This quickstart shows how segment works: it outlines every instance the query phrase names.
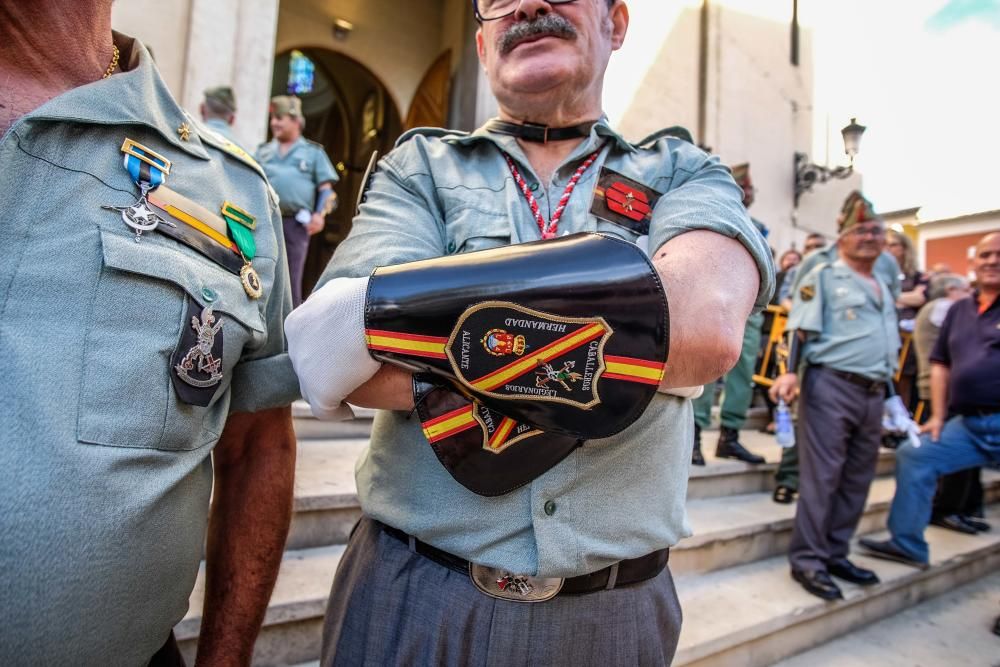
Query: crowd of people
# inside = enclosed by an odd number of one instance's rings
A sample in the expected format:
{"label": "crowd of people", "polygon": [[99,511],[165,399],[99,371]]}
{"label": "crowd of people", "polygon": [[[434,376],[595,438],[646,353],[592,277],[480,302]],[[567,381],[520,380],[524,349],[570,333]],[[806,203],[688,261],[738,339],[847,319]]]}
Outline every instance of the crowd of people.
{"label": "crowd of people", "polygon": [[[340,559],[324,621],[322,664],[671,664],[683,619],[669,563],[670,549],[687,535],[687,479],[711,405],[701,387],[724,375],[729,387],[716,454],[757,464],[762,459],[740,444],[765,309],[774,294],[789,303],[786,367],[772,380],[771,400],[798,405],[797,448],[786,450],[779,503],[799,497],[790,556],[793,577],[812,593],[831,600],[842,594],[831,576],[870,586],[879,577],[847,559],[886,421],[894,438],[913,436],[906,404],[930,396],[923,436],[899,447],[889,540],[863,540],[870,553],[924,567],[930,558],[923,536],[937,479],[1000,458],[1000,234],[986,235],[975,248],[973,293],[958,276],[917,273],[904,236],[887,253],[885,224],[861,194],[851,195],[839,217],[837,243],[780,257],[780,290],[762,227],[747,211],[754,197],[747,164],[730,169],[674,127],[629,143],[603,114],[604,70],[628,34],[629,9],[623,0],[473,0],[478,54],[500,113],[472,133],[430,128],[407,132],[366,178],[356,217],[311,296],[301,300],[301,258],[335,203],[336,174],[320,148],[302,138],[304,118],[297,98],[275,97],[269,113],[273,139],[251,156],[229,133],[238,106],[227,87],[206,90],[201,123],[176,102],[141,41],[111,30],[111,0],[0,0],[0,246],[0,374],[6,378],[0,454],[0,664],[185,664],[172,630],[183,617],[204,556],[205,584],[197,663],[249,665],[280,565],[293,510],[296,445],[289,405],[301,395],[323,419],[349,418],[351,404],[377,410],[368,448],[355,469],[361,517]],[[968,471],[943,482],[937,522],[966,532],[985,529]],[[902,321],[931,362],[925,367],[897,369]]]}
{"label": "crowd of people", "polygon": [[[973,282],[944,264],[920,271],[914,244],[901,230],[888,229],[869,201],[856,191],[847,198],[838,218],[838,237],[832,245],[820,233],[807,236],[804,252],[789,248],[777,258],[776,290],[767,326],[786,328],[786,346],[777,362],[766,363],[763,349],[757,357],[760,320],[748,320],[744,354],[762,366],[756,379],[773,418],[776,401],[797,405],[795,444],[783,449],[775,480],[774,502],[788,504],[798,501],[789,556],[793,576],[809,592],[829,600],[843,596],[833,577],[866,586],[880,582],[876,573],[853,564],[847,557],[875,471],[879,446],[897,448],[897,489],[889,518],[890,540],[860,539],[866,554],[926,568],[930,558],[923,528],[930,524],[971,535],[986,531],[980,465],[998,460],[1000,389],[1000,233],[987,234],[977,243],[969,268]],[[764,460],[733,440],[750,404],[750,373],[736,367],[724,379],[724,399],[719,413],[722,430],[716,455],[758,464]],[[700,449],[700,432],[708,424],[715,383],[706,386],[702,411],[697,410],[692,465],[705,465]],[[764,430],[774,433],[773,419]],[[775,332],[765,331],[765,339],[773,339]]]}

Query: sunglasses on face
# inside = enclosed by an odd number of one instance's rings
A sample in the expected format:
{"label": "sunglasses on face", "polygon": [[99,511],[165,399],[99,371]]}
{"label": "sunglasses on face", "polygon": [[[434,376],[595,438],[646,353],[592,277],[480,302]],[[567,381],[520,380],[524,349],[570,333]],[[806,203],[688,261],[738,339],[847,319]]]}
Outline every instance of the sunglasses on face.
{"label": "sunglasses on face", "polygon": [[[521,0],[473,0],[475,18],[481,22],[497,20],[509,16],[515,12]],[[568,4],[577,0],[548,0],[548,4],[553,5],[557,5]]]}

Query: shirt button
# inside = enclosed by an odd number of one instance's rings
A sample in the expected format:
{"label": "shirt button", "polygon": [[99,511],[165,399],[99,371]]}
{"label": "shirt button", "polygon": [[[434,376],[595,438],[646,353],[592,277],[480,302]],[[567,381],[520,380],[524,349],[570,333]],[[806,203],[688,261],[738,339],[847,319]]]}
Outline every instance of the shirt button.
{"label": "shirt button", "polygon": [[206,301],[210,303],[215,301],[217,297],[216,292],[210,288],[204,287],[201,292],[203,297]]}
{"label": "shirt button", "polygon": [[454,241],[452,241],[448,243],[447,249],[449,253],[454,253],[456,250],[456,245]]}
{"label": "shirt button", "polygon": [[549,500],[545,502],[543,509],[546,515],[551,516],[555,514],[556,508],[556,504],[553,500]]}
{"label": "shirt button", "polygon": [[530,189],[533,191],[537,191],[539,187],[539,183],[535,182],[530,185]]}

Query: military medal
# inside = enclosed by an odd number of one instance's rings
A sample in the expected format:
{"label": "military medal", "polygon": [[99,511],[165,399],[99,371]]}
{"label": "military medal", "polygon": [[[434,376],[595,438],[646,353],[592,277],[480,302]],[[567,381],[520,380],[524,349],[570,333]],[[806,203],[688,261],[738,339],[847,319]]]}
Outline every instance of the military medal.
{"label": "military medal", "polygon": [[256,246],[253,232],[256,227],[255,217],[229,201],[225,201],[221,207],[221,214],[226,221],[229,237],[236,245],[244,263],[240,271],[241,282],[245,291],[250,298],[257,299],[261,297],[263,292],[259,277],[251,263],[256,253]]}
{"label": "military medal", "polygon": [[150,191],[160,186],[170,172],[171,162],[163,156],[130,139],[126,138],[120,150],[125,154],[123,163],[132,180],[139,187],[140,195],[136,202],[127,207],[101,206],[105,209],[120,212],[124,223],[135,232],[135,241],[140,242],[142,233],[155,230],[160,224],[176,226],[173,222],[165,219],[150,208],[147,197]]}
{"label": "military medal", "polygon": [[216,315],[211,305],[202,308],[198,302],[189,298],[185,318],[188,323],[182,330],[181,337],[175,349],[170,361],[173,372],[171,376],[172,383],[179,398],[187,404],[205,407],[209,405],[224,377],[223,367],[224,339],[223,320]]}

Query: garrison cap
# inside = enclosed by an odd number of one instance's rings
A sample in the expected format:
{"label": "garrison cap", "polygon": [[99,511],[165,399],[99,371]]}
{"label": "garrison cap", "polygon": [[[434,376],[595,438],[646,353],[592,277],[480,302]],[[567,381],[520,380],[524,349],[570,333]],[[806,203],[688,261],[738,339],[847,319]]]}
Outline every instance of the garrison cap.
{"label": "garrison cap", "polygon": [[842,234],[851,228],[861,223],[872,221],[880,221],[881,217],[877,215],[872,203],[862,195],[860,191],[855,190],[849,194],[844,203],[837,221],[838,225],[838,233]]}
{"label": "garrison cap", "polygon": [[227,86],[218,86],[209,88],[204,91],[205,100],[209,102],[220,110],[225,110],[235,114],[237,107],[234,93],[231,87]]}
{"label": "garrison cap", "polygon": [[303,118],[301,102],[299,98],[292,96],[276,96],[271,99],[269,112],[275,116],[292,116],[298,118]]}

